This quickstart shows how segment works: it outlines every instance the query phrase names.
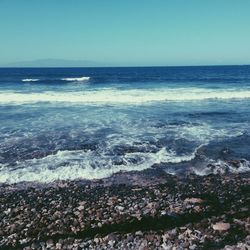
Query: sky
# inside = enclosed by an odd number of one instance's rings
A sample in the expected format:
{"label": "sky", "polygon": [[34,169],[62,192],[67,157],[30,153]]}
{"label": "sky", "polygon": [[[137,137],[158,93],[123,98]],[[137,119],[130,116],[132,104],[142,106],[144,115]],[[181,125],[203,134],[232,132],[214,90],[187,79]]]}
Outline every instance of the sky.
{"label": "sky", "polygon": [[0,64],[2,65],[14,62],[44,59],[87,60],[106,65],[117,66],[200,65],[235,64],[250,64],[250,0],[244,0],[115,0],[32,0],[0,0]]}

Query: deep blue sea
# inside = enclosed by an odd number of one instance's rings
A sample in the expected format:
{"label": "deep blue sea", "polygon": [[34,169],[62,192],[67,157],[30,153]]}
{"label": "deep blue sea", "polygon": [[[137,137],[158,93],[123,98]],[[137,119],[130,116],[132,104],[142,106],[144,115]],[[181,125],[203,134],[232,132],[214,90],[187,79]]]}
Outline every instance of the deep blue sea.
{"label": "deep blue sea", "polygon": [[60,179],[73,179],[84,178],[89,179],[106,177],[120,171],[144,170],[150,168],[158,168],[174,174],[186,174],[191,172],[202,175],[212,173],[250,171],[250,66],[218,66],[214,67],[179,67],[101,68],[0,68],[0,182],[12,183],[26,181],[48,182]]}

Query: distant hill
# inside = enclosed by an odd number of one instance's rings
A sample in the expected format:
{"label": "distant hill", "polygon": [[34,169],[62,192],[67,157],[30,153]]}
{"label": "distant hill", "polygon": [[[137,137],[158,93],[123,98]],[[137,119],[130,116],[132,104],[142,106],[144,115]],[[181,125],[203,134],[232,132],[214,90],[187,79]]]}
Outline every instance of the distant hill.
{"label": "distant hill", "polygon": [[55,59],[38,59],[40,60],[24,61],[16,62],[3,65],[0,65],[2,67],[90,67],[107,66],[103,63],[100,63],[92,61],[84,60],[73,60]]}

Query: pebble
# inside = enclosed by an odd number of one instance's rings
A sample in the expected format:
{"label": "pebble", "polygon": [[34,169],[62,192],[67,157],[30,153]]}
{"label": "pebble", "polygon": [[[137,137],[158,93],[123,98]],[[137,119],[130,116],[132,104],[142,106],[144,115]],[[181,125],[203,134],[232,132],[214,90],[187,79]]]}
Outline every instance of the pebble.
{"label": "pebble", "polygon": [[[42,188],[15,189],[15,185],[0,186],[0,248],[7,249],[15,248],[36,249],[143,249],[201,249],[208,244],[215,242],[225,247],[235,249],[249,245],[250,239],[243,237],[250,234],[250,226],[249,209],[246,205],[248,197],[246,192],[241,191],[249,187],[249,178],[246,174],[242,179],[239,175],[211,176],[202,177],[196,176],[189,176],[185,179],[174,176],[165,175],[165,182],[159,183],[159,179],[155,179],[155,184],[151,181],[143,181],[138,178],[132,185],[116,184],[107,185],[107,182],[95,181],[88,185],[80,184],[76,181],[60,183],[60,188],[55,185]],[[224,204],[219,214],[207,217],[210,211],[214,211],[213,202],[218,201],[218,205]],[[227,236],[235,239],[229,247],[225,240]],[[241,212],[240,220],[234,215]],[[197,212],[201,217],[200,221],[196,219]],[[186,223],[180,223],[183,215]],[[228,213],[232,219],[227,223]],[[236,227],[236,231],[229,229]]]}
{"label": "pebble", "polygon": [[218,231],[226,231],[230,229],[230,224],[228,223],[221,222],[217,222],[217,223],[212,225],[213,230]]}

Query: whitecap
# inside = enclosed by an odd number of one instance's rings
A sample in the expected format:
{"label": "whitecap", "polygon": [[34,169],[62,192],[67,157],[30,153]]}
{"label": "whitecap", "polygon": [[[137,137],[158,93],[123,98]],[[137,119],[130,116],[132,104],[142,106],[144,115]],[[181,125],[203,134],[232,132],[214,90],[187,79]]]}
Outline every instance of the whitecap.
{"label": "whitecap", "polygon": [[144,104],[158,102],[183,102],[196,101],[211,100],[215,99],[220,100],[243,99],[250,99],[250,90],[227,89],[223,90],[219,90],[195,88],[185,88],[181,89],[161,89],[143,90],[133,89],[129,90],[109,89],[105,89],[71,92],[60,92],[50,91],[39,93],[24,93],[8,92],[4,91],[0,92],[0,103],[24,104],[41,102],[62,103],[96,104]]}
{"label": "whitecap", "polygon": [[87,81],[91,78],[89,77],[87,77],[83,76],[83,77],[69,78],[63,78],[60,80],[67,81]]}
{"label": "whitecap", "polygon": [[34,82],[39,81],[39,79],[29,78],[25,79],[22,79],[22,82]]}

